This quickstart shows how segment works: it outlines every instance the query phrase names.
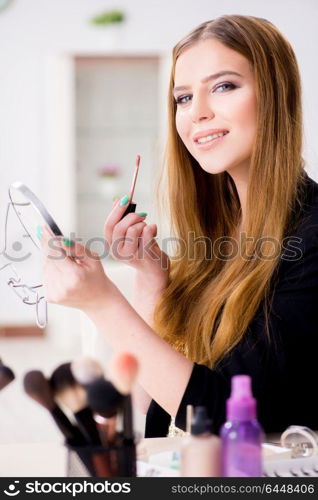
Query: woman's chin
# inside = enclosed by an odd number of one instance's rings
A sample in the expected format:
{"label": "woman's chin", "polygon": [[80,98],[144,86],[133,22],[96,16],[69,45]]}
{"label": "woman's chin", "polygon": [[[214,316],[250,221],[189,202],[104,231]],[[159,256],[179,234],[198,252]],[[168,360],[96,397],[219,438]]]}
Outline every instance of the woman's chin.
{"label": "woman's chin", "polygon": [[214,175],[219,174],[227,170],[227,168],[225,167],[216,166],[206,165],[202,165],[202,164],[200,165],[203,170],[209,174]]}

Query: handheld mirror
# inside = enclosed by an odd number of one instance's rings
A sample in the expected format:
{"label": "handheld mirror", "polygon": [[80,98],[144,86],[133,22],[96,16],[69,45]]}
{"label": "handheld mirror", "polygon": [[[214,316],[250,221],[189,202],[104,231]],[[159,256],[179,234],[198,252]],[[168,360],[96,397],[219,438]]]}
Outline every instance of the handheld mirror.
{"label": "handheld mirror", "polygon": [[[28,305],[35,306],[36,318],[37,325],[41,328],[45,328],[48,319],[47,314],[47,303],[44,297],[42,289],[43,284],[29,284],[37,279],[36,272],[36,264],[38,260],[37,255],[34,255],[34,246],[39,250],[41,247],[38,237],[39,231],[39,227],[47,226],[51,231],[53,235],[58,237],[63,236],[61,230],[43,204],[39,199],[27,186],[20,182],[15,182],[10,185],[8,192],[9,196],[9,201],[6,213],[5,222],[4,248],[0,253],[0,257],[3,257],[4,265],[0,260],[0,271],[6,270],[9,273],[6,279],[7,283],[24,304]],[[15,254],[11,256],[9,248],[9,240],[11,235],[15,242],[10,246],[15,250],[23,248],[24,252],[22,257],[17,258]],[[10,208],[21,223],[17,227],[15,218],[14,223],[9,223]],[[22,229],[24,245],[19,242],[17,234]]]}
{"label": "handheld mirror", "polygon": [[33,242],[37,247],[41,247],[37,236],[39,226],[47,225],[55,236],[63,236],[60,229],[41,201],[39,199],[28,187],[20,182],[15,182],[9,186],[9,196],[11,204],[21,224]]}

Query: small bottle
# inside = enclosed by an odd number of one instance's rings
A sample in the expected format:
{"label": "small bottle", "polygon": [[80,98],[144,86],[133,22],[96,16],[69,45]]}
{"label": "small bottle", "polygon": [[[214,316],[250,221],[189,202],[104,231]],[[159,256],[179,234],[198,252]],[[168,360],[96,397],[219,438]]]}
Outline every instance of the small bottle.
{"label": "small bottle", "polygon": [[184,477],[220,477],[221,467],[221,439],[211,433],[211,426],[212,422],[208,419],[207,412],[205,407],[197,406],[194,411],[194,414],[191,425],[191,435],[185,439],[181,452],[180,475]]}
{"label": "small bottle", "polygon": [[257,420],[256,401],[253,397],[251,389],[251,380],[249,376],[243,375],[232,376],[231,396],[227,401],[227,421],[221,428],[220,435],[222,442],[222,477],[262,477],[262,443],[264,435],[261,427]]}

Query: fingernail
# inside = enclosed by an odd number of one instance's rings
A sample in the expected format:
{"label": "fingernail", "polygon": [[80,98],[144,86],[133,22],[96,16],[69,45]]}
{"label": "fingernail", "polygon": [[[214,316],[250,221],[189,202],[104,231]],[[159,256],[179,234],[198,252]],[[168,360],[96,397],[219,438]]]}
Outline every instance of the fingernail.
{"label": "fingernail", "polygon": [[130,196],[126,195],[121,199],[120,204],[121,206],[125,206],[129,200],[129,197]]}
{"label": "fingernail", "polygon": [[117,196],[113,196],[112,201],[115,201],[119,199],[119,197]]}
{"label": "fingernail", "polygon": [[42,226],[38,225],[36,229],[36,235],[39,241],[41,241],[43,234],[43,230]]}
{"label": "fingernail", "polygon": [[73,241],[66,238],[62,238],[64,239],[62,240],[64,244],[64,245],[69,247],[73,245]]}
{"label": "fingernail", "polygon": [[139,213],[136,214],[142,217],[146,217],[148,214],[145,212],[141,212]]}

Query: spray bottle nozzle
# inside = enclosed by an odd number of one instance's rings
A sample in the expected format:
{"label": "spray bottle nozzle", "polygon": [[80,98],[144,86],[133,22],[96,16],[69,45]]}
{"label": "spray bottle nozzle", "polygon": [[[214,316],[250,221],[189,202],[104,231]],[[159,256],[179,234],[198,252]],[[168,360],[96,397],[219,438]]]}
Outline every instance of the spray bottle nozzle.
{"label": "spray bottle nozzle", "polygon": [[231,391],[231,395],[227,402],[227,416],[228,420],[248,420],[256,418],[256,401],[253,397],[251,386],[251,378],[246,375],[237,375],[232,377]]}
{"label": "spray bottle nozzle", "polygon": [[231,382],[231,398],[238,399],[242,397],[250,397],[252,398],[253,396],[251,388],[251,379],[249,376],[245,375],[236,375],[238,376],[233,376]]}

